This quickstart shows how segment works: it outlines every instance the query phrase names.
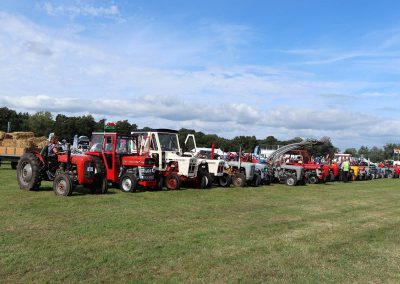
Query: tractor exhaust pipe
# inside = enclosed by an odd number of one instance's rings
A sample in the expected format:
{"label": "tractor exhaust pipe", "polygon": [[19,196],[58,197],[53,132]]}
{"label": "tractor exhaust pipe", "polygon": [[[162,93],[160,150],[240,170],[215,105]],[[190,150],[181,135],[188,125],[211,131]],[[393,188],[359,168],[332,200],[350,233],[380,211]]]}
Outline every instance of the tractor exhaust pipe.
{"label": "tractor exhaust pipe", "polygon": [[66,171],[69,171],[71,166],[71,151],[70,144],[68,143],[66,144],[67,148],[67,162]]}
{"label": "tractor exhaust pipe", "polygon": [[215,147],[215,142],[213,139],[212,143],[211,147],[212,145],[211,158],[213,161],[214,157],[214,153]]}

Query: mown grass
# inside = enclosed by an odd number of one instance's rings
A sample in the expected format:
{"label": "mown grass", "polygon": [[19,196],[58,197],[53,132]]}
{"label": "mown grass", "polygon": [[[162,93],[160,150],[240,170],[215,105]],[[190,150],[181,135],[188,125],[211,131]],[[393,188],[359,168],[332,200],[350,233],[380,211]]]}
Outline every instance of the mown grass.
{"label": "mown grass", "polygon": [[58,198],[51,192],[51,183],[45,183],[42,192],[26,192],[18,189],[14,171],[3,166],[0,170],[0,276],[1,282],[219,282],[400,282],[400,248],[400,180],[378,180],[345,184],[335,183],[298,187],[275,185],[256,188],[241,188],[201,190],[195,189],[176,191],[144,192],[125,194],[113,189],[106,195],[89,195],[84,189],[69,198]]}

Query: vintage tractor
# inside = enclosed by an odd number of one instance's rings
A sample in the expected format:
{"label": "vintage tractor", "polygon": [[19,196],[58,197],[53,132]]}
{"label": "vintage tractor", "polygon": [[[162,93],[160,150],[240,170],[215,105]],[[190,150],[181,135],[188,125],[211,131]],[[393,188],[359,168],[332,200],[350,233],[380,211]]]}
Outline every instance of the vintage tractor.
{"label": "vintage tractor", "polygon": [[113,184],[118,185],[122,192],[135,192],[139,187],[143,187],[157,189],[161,189],[160,179],[156,171],[155,160],[148,154],[139,152],[139,147],[142,137],[136,134],[101,133],[92,133],[91,149],[84,154],[92,157],[96,160],[97,170],[105,173],[107,180]]}
{"label": "vintage tractor", "polygon": [[283,157],[285,164],[292,165],[302,166],[304,169],[306,180],[308,183],[313,184],[318,183],[325,182],[329,176],[329,172],[323,171],[323,166],[320,164],[318,164],[311,160],[310,155],[308,151],[303,149],[293,149],[295,150],[288,151]]}
{"label": "vintage tractor", "polygon": [[322,166],[323,176],[326,177],[325,180],[325,182],[331,182],[339,179],[339,167],[337,164],[333,163],[331,164],[323,164]]}
{"label": "vintage tractor", "polygon": [[91,149],[83,154],[71,154],[71,149],[68,148],[67,152],[57,155],[57,162],[52,164],[45,154],[48,151],[42,151],[42,153],[32,151],[24,154],[21,158],[17,170],[17,178],[21,189],[33,190],[39,188],[42,180],[53,181],[53,189],[56,194],[62,196],[70,196],[77,185],[82,185],[88,187],[92,192],[97,194],[106,193],[108,189],[108,183],[118,184],[122,191],[127,192],[135,192],[139,186],[158,188],[158,184],[155,175],[155,161],[151,157],[134,153],[131,148],[133,144],[131,141],[138,140],[138,136],[112,133],[102,133],[98,135],[94,134],[94,139],[100,139],[101,143],[93,145]]}
{"label": "vintage tractor", "polygon": [[255,164],[250,162],[234,161],[227,161],[225,167],[225,173],[232,178],[232,185],[236,187],[242,187],[246,185],[257,186],[261,185],[261,176],[256,172],[256,168]]}
{"label": "vintage tractor", "polygon": [[305,171],[303,166],[293,164],[293,165],[285,163],[284,156],[287,153],[293,150],[302,149],[307,146],[318,145],[322,143],[320,141],[312,140],[305,140],[298,143],[295,143],[283,146],[271,153],[267,159],[267,163],[271,167],[270,171],[272,174],[273,179],[283,182],[290,186],[300,185],[304,185],[306,182],[306,178]]}
{"label": "vintage tractor", "polygon": [[182,154],[185,156],[197,157],[197,162],[199,167],[201,167],[204,160],[208,165],[208,171],[211,176],[213,182],[218,184],[223,187],[229,187],[232,181],[230,176],[224,171],[225,165],[225,161],[216,159],[214,159],[214,153],[212,150],[210,158],[206,157],[202,157],[201,155],[198,155],[197,146],[194,134],[188,134],[185,140],[185,147],[188,148],[190,144],[193,148],[194,146],[193,151],[185,152]]}
{"label": "vintage tractor", "polygon": [[208,163],[204,160],[199,162],[197,158],[183,155],[183,153],[179,143],[178,135],[178,131],[167,129],[153,129],[149,130],[139,130],[131,133],[141,136],[140,148],[139,152],[149,154],[154,158],[157,170],[159,171],[160,184],[164,184],[168,189],[175,190],[180,189],[182,182],[199,188],[209,188],[212,184],[212,178],[208,169]]}
{"label": "vintage tractor", "polygon": [[17,168],[17,180],[20,188],[26,190],[39,190],[42,181],[53,181],[53,190],[56,195],[63,196],[70,196],[77,185],[82,185],[90,188],[92,193],[104,193],[108,190],[108,185],[105,172],[99,170],[96,174],[97,161],[95,157],[84,155],[71,155],[69,148],[66,153],[58,154],[57,161],[53,164],[49,159],[45,153],[47,151],[43,151],[44,155],[36,151],[29,151],[23,154],[18,163]]}

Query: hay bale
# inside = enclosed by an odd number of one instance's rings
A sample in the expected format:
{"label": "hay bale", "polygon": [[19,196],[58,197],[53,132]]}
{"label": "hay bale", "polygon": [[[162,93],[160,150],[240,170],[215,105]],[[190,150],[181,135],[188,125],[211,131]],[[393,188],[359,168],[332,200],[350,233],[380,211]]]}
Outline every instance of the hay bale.
{"label": "hay bale", "polygon": [[30,138],[35,146],[35,147],[39,148],[43,148],[48,142],[46,137],[32,137],[34,138]]}
{"label": "hay bale", "polygon": [[16,147],[16,140],[12,139],[5,138],[7,139],[3,139],[2,142],[2,146],[7,147]]}
{"label": "hay bale", "polygon": [[15,140],[16,142],[15,147],[24,148],[33,148],[35,146],[32,140],[24,139],[25,140],[19,139],[21,140]]}
{"label": "hay bale", "polygon": [[0,140],[3,140],[5,138],[6,134],[6,132],[0,131]]}
{"label": "hay bale", "polygon": [[14,132],[9,134],[12,135],[12,138],[17,139],[26,139],[34,137],[34,133],[32,132]]}

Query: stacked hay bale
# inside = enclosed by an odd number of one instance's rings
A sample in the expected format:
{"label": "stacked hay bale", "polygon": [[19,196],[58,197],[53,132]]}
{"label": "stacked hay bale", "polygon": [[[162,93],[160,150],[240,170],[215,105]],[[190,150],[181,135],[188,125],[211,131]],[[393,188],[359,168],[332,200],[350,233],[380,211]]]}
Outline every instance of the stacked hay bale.
{"label": "stacked hay bale", "polygon": [[46,145],[47,141],[47,137],[34,137],[34,133],[32,132],[19,132],[7,133],[0,131],[0,146],[6,147],[29,148],[42,148]]}

